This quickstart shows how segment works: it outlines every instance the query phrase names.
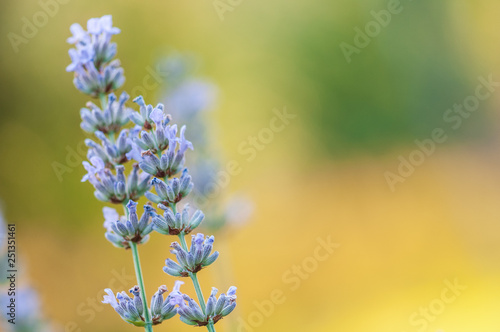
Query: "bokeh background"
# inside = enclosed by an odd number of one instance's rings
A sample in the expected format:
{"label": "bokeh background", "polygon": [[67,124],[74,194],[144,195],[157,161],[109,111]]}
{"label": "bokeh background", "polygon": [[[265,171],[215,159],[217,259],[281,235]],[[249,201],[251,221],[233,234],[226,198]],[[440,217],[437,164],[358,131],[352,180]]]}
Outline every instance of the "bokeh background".
{"label": "bokeh background", "polygon": [[[218,86],[219,96],[216,109],[210,115],[222,159],[238,161],[244,170],[232,178],[226,193],[245,191],[256,205],[249,223],[227,233],[220,249],[229,270],[218,276],[216,269],[208,269],[199,275],[205,292],[213,285],[225,290],[231,284],[238,285],[238,312],[217,329],[223,331],[391,331],[498,332],[500,328],[500,156],[499,95],[496,91],[454,129],[442,119],[446,111],[474,93],[480,76],[500,80],[500,2],[491,0],[471,1],[401,1],[402,11],[347,63],[339,44],[353,42],[356,27],[363,29],[373,18],[371,11],[386,10],[389,0],[287,1],[282,0],[101,1],[65,0],[39,30],[15,51],[8,37],[10,32],[21,36],[25,18],[29,21],[51,1],[3,0],[0,6],[0,143],[0,192],[6,221],[17,224],[19,260],[24,277],[39,294],[42,314],[63,331],[133,331],[137,329],[122,322],[110,307],[100,304],[102,291],[119,274],[134,276],[131,255],[113,247],[103,238],[101,203],[93,198],[91,185],[79,183],[84,171],[79,165],[84,155],[77,149],[86,136],[79,128],[79,110],[88,98],[73,88],[71,74],[66,73],[69,26],[74,22],[85,24],[88,18],[110,14],[122,32],[115,39],[126,76],[125,91],[140,87],[149,70],[172,49],[195,54],[201,62],[198,72]],[[398,172],[399,156],[406,158],[417,148],[414,141],[429,138],[434,128],[443,128],[449,138],[392,191],[384,173]],[[161,284],[172,286],[174,279],[161,271],[170,240],[158,235],[140,249],[148,295]],[[249,162],[238,151],[238,145],[268,126],[274,110],[285,108],[297,117]],[[319,239],[329,238],[341,245],[324,261],[318,262],[293,290],[283,277],[313,257]],[[447,280],[467,286],[452,303],[438,304]],[[279,289],[286,300],[267,309],[259,309]],[[189,329],[174,319],[154,329],[160,331]],[[160,86],[143,91],[149,103],[157,103],[160,96]],[[429,305],[431,314],[419,326],[411,317]],[[60,180],[53,169],[54,161],[70,167]],[[228,8],[221,19],[216,6]],[[242,320],[251,325],[237,329]],[[133,280],[119,287],[129,289]]]}

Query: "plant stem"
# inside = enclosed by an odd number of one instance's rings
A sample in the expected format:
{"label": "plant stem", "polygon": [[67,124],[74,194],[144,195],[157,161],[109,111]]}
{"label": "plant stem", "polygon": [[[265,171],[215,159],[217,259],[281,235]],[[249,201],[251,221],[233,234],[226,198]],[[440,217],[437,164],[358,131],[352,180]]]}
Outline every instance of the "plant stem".
{"label": "plant stem", "polygon": [[204,298],[200,285],[198,281],[197,274],[195,273],[190,273],[190,276],[193,282],[196,292],[199,302],[200,300],[200,305],[202,310],[205,315],[206,313],[206,307]]}
{"label": "plant stem", "polygon": [[151,319],[149,310],[147,304],[147,300],[144,283],[142,273],[140,262],[139,254],[137,248],[137,244],[133,242],[130,242],[130,246],[132,250],[133,258],[137,281],[140,289],[143,305],[145,321],[146,324],[144,329],[148,332],[153,332]]}
{"label": "plant stem", "polygon": [[122,202],[122,204],[124,211],[125,214],[127,219],[129,218],[129,212],[127,208],[127,204],[124,200],[124,202]]}
{"label": "plant stem", "polygon": [[[197,296],[200,306],[204,315],[206,315],[206,306],[204,298],[196,273],[189,272],[189,275],[193,283]],[[182,247],[185,251],[189,251],[186,243],[185,236],[184,232],[181,232],[178,236]],[[215,332],[214,324],[211,318],[208,323],[206,326],[209,332]],[[175,205],[173,205],[173,206],[175,210]]]}
{"label": "plant stem", "polygon": [[99,94],[99,98],[101,105],[101,107],[103,111],[106,109],[107,105],[107,99],[105,94]]}
{"label": "plant stem", "polygon": [[208,331],[212,332],[216,332],[212,319],[210,319],[209,324],[205,327],[207,327]]}

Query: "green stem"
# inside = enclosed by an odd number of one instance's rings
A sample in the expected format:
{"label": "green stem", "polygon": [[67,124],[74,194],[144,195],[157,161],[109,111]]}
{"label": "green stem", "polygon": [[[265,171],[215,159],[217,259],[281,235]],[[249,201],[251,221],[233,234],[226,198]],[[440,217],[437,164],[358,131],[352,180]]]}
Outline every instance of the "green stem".
{"label": "green stem", "polygon": [[[204,315],[206,315],[206,306],[204,298],[196,273],[189,272],[189,275],[193,283],[197,296],[201,308]],[[181,232],[178,236],[182,247],[185,251],[189,251],[187,245],[184,232]],[[214,324],[212,320],[213,319],[210,319],[207,326],[208,331],[213,332],[215,332]],[[174,209],[175,209],[175,205],[172,205]]]}
{"label": "green stem", "polygon": [[107,106],[107,98],[106,94],[99,94],[99,98],[101,105],[102,110],[105,110]]}
{"label": "green stem", "polygon": [[208,330],[208,331],[212,332],[216,332],[213,321],[212,320],[211,318],[209,322],[210,323],[206,326]]}
{"label": "green stem", "polygon": [[145,328],[146,332],[153,332],[151,318],[149,310],[147,304],[147,300],[144,283],[142,273],[140,262],[139,254],[137,248],[137,244],[134,242],[129,242],[132,250],[135,270],[136,274],[137,281],[139,285],[142,299],[144,312],[145,322],[146,323]]}
{"label": "green stem", "polygon": [[204,298],[196,273],[189,273],[190,276],[194,285],[197,296],[200,303],[201,308],[204,314],[206,314],[206,307]]}
{"label": "green stem", "polygon": [[127,206],[127,204],[124,200],[122,203],[125,215],[128,221],[129,216],[129,212]]}

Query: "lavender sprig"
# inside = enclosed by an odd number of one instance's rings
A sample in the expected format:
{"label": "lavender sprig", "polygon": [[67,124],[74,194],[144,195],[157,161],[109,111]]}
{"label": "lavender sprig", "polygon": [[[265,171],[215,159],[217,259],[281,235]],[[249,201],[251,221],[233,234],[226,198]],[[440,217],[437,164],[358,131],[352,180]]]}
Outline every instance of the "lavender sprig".
{"label": "lavender sprig", "polygon": [[[129,122],[131,110],[123,106],[128,99],[127,93],[122,93],[118,102],[113,92],[124,83],[123,71],[118,60],[112,60],[116,54],[116,44],[111,42],[111,37],[121,31],[112,25],[112,19],[109,14],[100,18],[91,18],[87,24],[87,32],[77,22],[71,26],[72,37],[68,38],[68,42],[76,47],[69,51],[72,62],[65,70],[74,73],[74,85],[82,92],[92,97],[99,98],[101,104],[100,108],[93,103],[87,103],[87,108],[83,108],[80,113],[82,120],[81,126],[83,130],[92,133],[100,140],[101,144],[87,138],[85,143],[89,148],[88,157],[90,162],[83,163],[87,173],[81,181],[88,180],[95,188],[94,196],[101,201],[123,205],[126,216],[121,217],[106,210],[105,215],[106,238],[115,246],[132,250],[138,285],[134,299],[145,299],[146,297],[137,245],[146,242],[152,229],[149,219],[150,209],[146,207],[140,222],[137,218],[134,200],[138,200],[150,188],[150,176],[145,173],[139,173],[139,167],[135,164],[127,180],[124,164],[128,162],[132,146],[128,130],[122,130]],[[151,332],[153,323],[146,301],[135,300],[135,307],[129,304],[127,298],[121,295],[118,301],[108,291],[108,296],[104,298],[104,303],[110,303],[125,321],[138,326],[144,326],[146,331]],[[116,142],[114,135],[120,133]]]}
{"label": "lavender sprig", "polygon": [[[69,51],[72,62],[66,69],[74,73],[74,84],[81,91],[92,97],[100,98],[101,108],[90,102],[80,112],[82,120],[81,129],[94,134],[100,143],[88,138],[85,142],[89,149],[87,155],[89,162],[85,161],[83,165],[87,172],[82,181],[89,181],[95,188],[94,194],[97,199],[109,203],[123,205],[125,215],[121,217],[116,210],[108,207],[103,208],[105,236],[115,247],[131,250],[138,284],[129,291],[135,296],[131,299],[124,291],[116,295],[108,288],[103,302],[111,305],[124,321],[137,326],[144,327],[147,332],[153,331],[153,325],[157,325],[179,313],[181,320],[189,325],[206,326],[209,331],[215,331],[214,324],[233,310],[235,306],[235,287],[231,287],[227,294],[215,299],[215,287],[206,304],[197,277],[198,272],[215,262],[219,255],[218,251],[212,252],[214,238],[199,233],[192,236],[191,249],[187,247],[185,236],[198,227],[205,216],[199,209],[190,216],[188,205],[184,206],[182,213],[177,213],[177,206],[195,187],[187,170],[184,166],[186,151],[193,148],[193,144],[185,138],[186,127],[182,126],[179,132],[176,124],[171,124],[171,116],[165,113],[165,107],[161,103],[155,107],[146,104],[142,96],[135,98],[134,102],[139,105],[139,111],[135,112],[125,106],[129,96],[123,92],[118,101],[114,93],[124,82],[123,71],[118,61],[113,59],[116,54],[116,44],[111,42],[111,37],[121,31],[112,26],[111,16],[107,15],[100,18],[90,19],[87,24],[87,31],[77,24],[71,26],[72,37],[67,40],[76,47]],[[166,286],[160,286],[152,298],[148,309],[138,246],[147,242],[153,230],[163,235],[177,235],[180,241],[171,243],[172,253],[177,257],[177,262],[167,258],[167,265],[164,269],[169,275],[191,278],[197,294],[199,305],[189,296],[180,293],[178,282],[166,300],[162,295],[167,292]],[[137,202],[144,195],[151,203],[146,204],[140,219],[137,212]],[[132,159],[136,161],[128,176],[126,166]],[[163,216],[157,213],[152,204],[157,204],[158,208],[164,211]]]}

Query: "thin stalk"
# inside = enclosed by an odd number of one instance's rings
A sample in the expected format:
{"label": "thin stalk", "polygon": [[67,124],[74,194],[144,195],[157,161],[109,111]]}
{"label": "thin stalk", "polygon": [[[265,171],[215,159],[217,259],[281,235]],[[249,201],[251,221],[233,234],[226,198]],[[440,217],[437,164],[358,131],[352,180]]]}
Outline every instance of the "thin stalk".
{"label": "thin stalk", "polygon": [[123,200],[122,204],[126,218],[128,219],[129,217],[129,212],[127,207],[127,203],[124,201]]}
{"label": "thin stalk", "polygon": [[99,98],[101,105],[102,110],[104,111],[106,109],[107,105],[107,98],[105,94],[99,94]]}
{"label": "thin stalk", "polygon": [[137,248],[137,244],[133,242],[130,242],[130,246],[132,250],[133,258],[137,281],[140,289],[143,305],[145,321],[146,325],[145,326],[145,332],[153,332],[151,318],[149,310],[147,304],[147,299],[145,289],[140,262],[139,254]]}
{"label": "thin stalk", "polygon": [[205,315],[206,313],[206,307],[204,298],[200,285],[198,281],[197,274],[195,273],[190,273],[190,276],[193,282],[196,292],[199,302],[200,300],[200,305],[202,310]]}
{"label": "thin stalk", "polygon": [[211,318],[209,322],[210,323],[206,326],[208,330],[208,331],[212,332],[216,332],[213,321],[212,320]]}

